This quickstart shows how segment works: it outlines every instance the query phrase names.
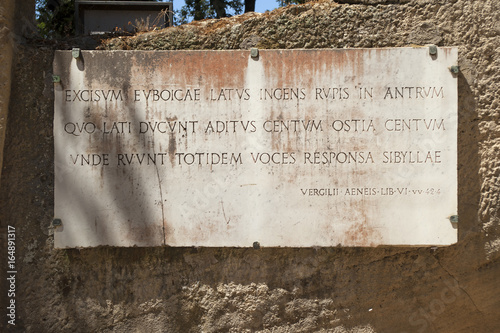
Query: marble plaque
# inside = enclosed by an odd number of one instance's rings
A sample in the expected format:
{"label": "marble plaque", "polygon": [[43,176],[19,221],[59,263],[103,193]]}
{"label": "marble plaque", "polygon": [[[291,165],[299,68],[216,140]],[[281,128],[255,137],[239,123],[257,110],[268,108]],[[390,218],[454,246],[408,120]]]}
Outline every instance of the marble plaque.
{"label": "marble plaque", "polygon": [[53,72],[61,78],[55,85],[54,137],[55,143],[55,217],[61,225],[55,226],[55,248],[107,246],[307,247],[318,246],[445,245],[457,242],[456,224],[451,222],[457,214],[457,76],[450,69],[457,64],[457,48],[438,48],[437,55],[430,55],[428,47],[416,48],[297,50],[261,50],[255,58],[247,51],[82,51],[80,57],[74,58],[71,51],[56,51]]}

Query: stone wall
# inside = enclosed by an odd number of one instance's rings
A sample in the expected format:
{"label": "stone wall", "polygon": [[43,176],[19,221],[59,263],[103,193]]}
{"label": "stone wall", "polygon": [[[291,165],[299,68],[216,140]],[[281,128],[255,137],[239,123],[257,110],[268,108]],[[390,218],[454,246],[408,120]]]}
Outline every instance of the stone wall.
{"label": "stone wall", "polygon": [[[322,1],[281,9],[265,14],[248,14],[221,20],[210,20],[127,38],[115,38],[101,45],[101,49],[202,49],[396,47],[432,44],[459,47],[459,134],[458,138],[459,206],[459,243],[448,247],[310,248],[102,248],[54,250],[51,222],[53,217],[53,97],[51,71],[54,46],[35,44],[20,45],[15,63],[1,183],[0,204],[2,239],[2,277],[5,271],[5,229],[8,224],[16,228],[17,246],[16,327],[8,326],[3,314],[0,329],[15,332],[406,332],[493,332],[500,327],[500,179],[500,70],[500,4],[495,0],[410,0],[404,1],[359,0],[337,3]],[[2,289],[2,310],[7,306]],[[77,40],[66,45],[78,46]]]}
{"label": "stone wall", "polygon": [[3,150],[9,105],[12,68],[13,48],[12,33],[14,17],[14,2],[9,1],[0,4],[0,43],[2,47],[0,50],[0,178],[1,176],[1,172],[3,157]]}

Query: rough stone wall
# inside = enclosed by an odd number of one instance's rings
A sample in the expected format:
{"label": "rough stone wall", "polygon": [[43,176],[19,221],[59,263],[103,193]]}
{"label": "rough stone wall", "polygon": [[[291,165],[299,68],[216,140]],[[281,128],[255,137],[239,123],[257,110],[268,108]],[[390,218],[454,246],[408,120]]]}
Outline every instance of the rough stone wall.
{"label": "rough stone wall", "polygon": [[5,136],[5,132],[9,105],[12,67],[13,49],[12,33],[14,17],[14,3],[11,1],[5,1],[0,4],[0,44],[2,47],[0,50],[0,178],[3,158],[3,151]]}
{"label": "rough stone wall", "polygon": [[[102,45],[102,49],[197,49],[282,48],[396,47],[432,43],[442,46],[459,46],[459,81],[459,243],[448,247],[312,248],[308,249],[280,248],[106,248],[54,250],[51,223],[53,212],[53,95],[50,75],[53,52],[51,48],[32,45],[21,46],[14,71],[0,198],[2,231],[6,225],[15,225],[17,234],[17,326],[8,328],[3,314],[0,327],[13,332],[451,332],[494,332],[500,329],[500,107],[500,53],[500,5],[497,0],[411,0],[405,1],[360,0],[337,3],[322,1],[280,9],[268,14],[249,14],[222,20],[210,20],[129,38],[116,38]],[[6,252],[2,244],[2,264]]]}

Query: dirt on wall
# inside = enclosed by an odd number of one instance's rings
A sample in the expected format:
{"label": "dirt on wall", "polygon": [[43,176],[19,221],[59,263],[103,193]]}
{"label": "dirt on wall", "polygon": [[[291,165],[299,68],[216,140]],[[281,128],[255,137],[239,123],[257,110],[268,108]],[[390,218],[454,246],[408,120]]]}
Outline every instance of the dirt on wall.
{"label": "dirt on wall", "polygon": [[[220,20],[209,20],[132,37],[110,39],[100,49],[195,49],[396,47],[431,44],[459,47],[459,133],[458,137],[459,243],[448,247],[308,248],[101,248],[54,250],[52,223],[54,202],[53,121],[52,45],[32,41],[18,46],[13,78],[0,192],[0,210],[2,238],[2,278],[6,272],[6,232],[9,225],[16,229],[16,326],[8,326],[5,317],[7,284],[2,282],[0,330],[12,332],[452,332],[500,332],[500,96],[500,3],[495,0],[412,0],[405,1],[360,0],[335,2],[323,1],[288,7],[264,14],[248,14]],[[85,47],[86,40],[75,40],[65,45]]]}

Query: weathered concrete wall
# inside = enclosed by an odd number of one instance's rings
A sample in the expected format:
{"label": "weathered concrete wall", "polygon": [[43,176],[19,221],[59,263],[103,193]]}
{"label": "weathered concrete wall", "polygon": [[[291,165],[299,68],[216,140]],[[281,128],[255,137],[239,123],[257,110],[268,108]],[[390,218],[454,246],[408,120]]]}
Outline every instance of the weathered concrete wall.
{"label": "weathered concrete wall", "polygon": [[[264,15],[252,14],[216,21],[207,21],[130,38],[117,38],[104,45],[104,49],[233,49],[255,46],[262,48],[386,47],[433,43],[443,46],[458,46],[461,71],[459,78],[459,243],[453,246],[441,248],[416,248],[410,247],[287,249],[274,248],[252,249],[220,248],[100,248],[77,250],[54,250],[51,223],[53,212],[53,140],[52,136],[53,96],[50,74],[53,52],[49,47],[23,46],[16,60],[0,196],[2,226],[16,226],[17,248],[16,327],[8,327],[10,331],[31,332],[354,332],[495,332],[500,326],[500,180],[500,98],[498,94],[500,83],[500,5],[496,0],[408,1],[358,0],[343,3],[319,2],[286,8]],[[0,328],[7,326],[3,314]]]}

